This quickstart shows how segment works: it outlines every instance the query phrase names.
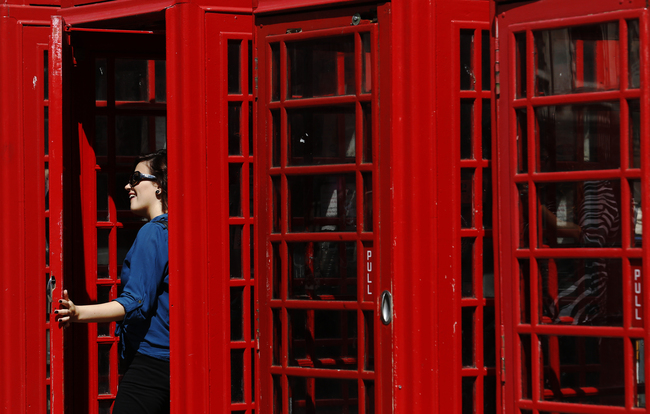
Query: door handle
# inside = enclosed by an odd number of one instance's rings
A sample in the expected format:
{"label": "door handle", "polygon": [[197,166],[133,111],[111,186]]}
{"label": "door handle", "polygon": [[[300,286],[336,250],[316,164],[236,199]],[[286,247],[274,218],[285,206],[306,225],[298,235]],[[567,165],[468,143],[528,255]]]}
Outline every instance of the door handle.
{"label": "door handle", "polygon": [[380,303],[381,309],[380,318],[381,316],[381,321],[384,325],[388,325],[391,323],[393,314],[393,308],[392,295],[389,291],[385,290],[381,295]]}
{"label": "door handle", "polygon": [[47,282],[46,287],[47,312],[48,314],[52,312],[51,305],[52,307],[53,291],[55,290],[56,286],[56,279],[54,275],[51,275],[51,276]]}

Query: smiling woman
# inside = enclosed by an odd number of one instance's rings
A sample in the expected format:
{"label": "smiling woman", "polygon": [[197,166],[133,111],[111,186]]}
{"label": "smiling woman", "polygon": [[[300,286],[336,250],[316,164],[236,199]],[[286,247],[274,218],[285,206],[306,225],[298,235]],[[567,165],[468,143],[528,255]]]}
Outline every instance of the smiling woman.
{"label": "smiling woman", "polygon": [[168,413],[170,385],[169,378],[169,304],[168,271],[167,192],[167,172],[166,149],[139,157],[133,173],[124,188],[128,193],[131,212],[150,220],[140,230],[124,261],[121,277],[124,288],[119,297],[113,301],[94,305],[76,306],[69,298],[66,289],[63,300],[58,300],[62,307],[54,312],[59,315],[58,321],[66,327],[72,322],[117,322],[115,334],[120,336],[123,358],[127,367],[116,398],[113,413],[139,412],[144,413]]}

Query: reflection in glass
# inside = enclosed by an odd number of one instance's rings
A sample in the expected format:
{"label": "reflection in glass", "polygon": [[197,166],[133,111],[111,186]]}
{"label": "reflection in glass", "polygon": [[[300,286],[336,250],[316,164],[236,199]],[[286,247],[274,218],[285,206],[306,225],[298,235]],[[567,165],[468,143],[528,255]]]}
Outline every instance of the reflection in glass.
{"label": "reflection in glass", "polygon": [[362,173],[363,181],[363,188],[364,192],[363,199],[363,231],[368,232],[373,232],[373,192],[372,177],[372,173]]}
{"label": "reflection in glass", "polygon": [[620,259],[586,258],[572,259],[538,259],[539,276],[541,281],[542,291],[539,300],[541,308],[541,315],[540,322],[544,324],[561,324],[611,326],[622,326],[623,315],[622,302],[622,264]]}
{"label": "reflection in glass", "polygon": [[471,367],[475,366],[475,361],[474,348],[475,344],[474,337],[474,323],[475,307],[462,307],[462,324],[461,322],[462,329],[462,366],[467,367]]}
{"label": "reflection in glass", "polygon": [[535,61],[537,65],[535,72],[536,96],[542,96],[619,89],[619,38],[618,21],[587,26],[581,26],[549,30],[542,30],[533,32],[536,56]]}
{"label": "reflection in glass", "polygon": [[535,113],[537,120],[536,136],[540,150],[537,170],[542,172],[613,169],[620,167],[620,137],[619,102],[601,102],[596,104],[576,105],[548,106],[536,108]]}
{"label": "reflection in glass", "polygon": [[354,41],[354,35],[320,38],[313,40],[290,42],[286,43],[289,70],[287,75],[288,81],[287,89],[289,99],[355,94]]}
{"label": "reflection in glass", "polygon": [[340,175],[319,175],[291,176],[287,177],[290,202],[290,232],[321,232],[344,231],[356,231],[356,187],[354,174],[342,174]]}
{"label": "reflection in glass", "polygon": [[629,158],[630,168],[640,168],[640,135],[640,105],[639,100],[628,100],[629,116]]}
{"label": "reflection in glass", "polygon": [[526,52],[527,48],[526,41],[526,32],[524,32],[515,34],[516,50],[516,61],[515,98],[526,98],[527,94],[527,79]]}
{"label": "reflection in glass", "polygon": [[354,106],[342,106],[334,107],[292,110],[287,111],[290,145],[289,165],[305,165],[355,163],[355,134],[356,121]]}
{"label": "reflection in glass", "polygon": [[360,33],[362,44],[362,58],[361,56],[362,64],[362,81],[361,79],[362,84],[361,93],[372,93],[372,66],[371,41],[371,37],[370,33]]}
{"label": "reflection in glass", "polygon": [[642,247],[642,219],[641,186],[641,182],[639,179],[629,180],[630,188],[630,192],[632,197],[631,204],[632,225],[631,234],[631,247],[635,247],[639,248]]}
{"label": "reflection in glass", "polygon": [[624,357],[624,346],[622,338],[593,337],[561,336],[539,335],[539,340],[543,357],[543,391],[541,395],[542,400],[579,404],[593,404],[615,406],[625,406]]}
{"label": "reflection in glass", "polygon": [[462,297],[474,297],[473,268],[474,270],[474,252],[475,238],[461,238],[461,273],[462,287],[461,289]]}
{"label": "reflection in glass", "polygon": [[635,406],[645,408],[646,404],[645,381],[645,368],[644,339],[633,339],[632,342],[634,355],[635,389],[634,395],[636,396]]}
{"label": "reflection in glass", "polygon": [[290,337],[289,356],[289,365],[293,366],[332,369],[357,370],[357,320],[356,311],[287,309]]}
{"label": "reflection in glass", "polygon": [[228,102],[228,155],[241,155],[241,108],[242,102]]}
{"label": "reflection in glass", "polygon": [[461,192],[461,228],[472,228],[474,224],[474,169],[463,168],[461,171],[461,184],[460,188]]}
{"label": "reflection in glass", "polygon": [[538,206],[538,213],[540,217],[538,224],[539,247],[617,247],[621,246],[620,199],[620,182],[612,180],[595,180],[591,181],[567,182],[549,182],[537,184]]}
{"label": "reflection in glass", "polygon": [[473,147],[472,143],[474,120],[474,99],[461,99],[460,116],[460,151],[461,159],[469,159],[473,158]]}
{"label": "reflection in glass", "polygon": [[115,59],[115,97],[116,101],[148,101],[148,61],[137,59]]}
{"label": "reflection in glass", "polygon": [[290,279],[288,289],[289,299],[330,300],[356,300],[357,286],[357,251],[355,242],[303,242],[301,243],[288,243]]}
{"label": "reflection in glass", "polygon": [[633,88],[635,89],[640,87],[640,47],[639,24],[639,20],[631,20],[627,22],[628,28],[628,86],[631,90]]}
{"label": "reflection in glass", "polygon": [[469,29],[460,31],[460,90],[474,90],[476,79],[474,73],[474,29]]}
{"label": "reflection in glass", "polygon": [[110,229],[97,229],[97,264],[101,266],[108,266],[109,262],[109,241]]}
{"label": "reflection in glass", "polygon": [[155,116],[155,137],[156,145],[155,150],[159,150],[165,148],[166,148],[166,141],[167,135],[166,127],[167,129],[166,120],[166,116]]}
{"label": "reflection in glass", "polygon": [[228,40],[228,44],[227,48],[228,52],[228,94],[241,94],[241,48],[242,40]]}

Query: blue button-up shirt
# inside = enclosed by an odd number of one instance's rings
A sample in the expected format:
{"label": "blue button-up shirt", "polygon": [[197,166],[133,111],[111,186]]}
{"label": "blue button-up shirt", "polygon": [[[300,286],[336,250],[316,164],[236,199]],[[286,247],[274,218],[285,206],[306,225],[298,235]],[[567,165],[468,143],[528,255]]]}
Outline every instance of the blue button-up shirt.
{"label": "blue button-up shirt", "polygon": [[122,355],[138,352],[158,359],[169,360],[169,332],[168,245],[167,214],[163,214],[155,218],[141,228],[132,247],[127,254],[122,267],[121,277],[124,288],[122,294],[115,300],[123,306],[126,313],[124,319],[116,324],[116,335],[120,335],[123,347]]}

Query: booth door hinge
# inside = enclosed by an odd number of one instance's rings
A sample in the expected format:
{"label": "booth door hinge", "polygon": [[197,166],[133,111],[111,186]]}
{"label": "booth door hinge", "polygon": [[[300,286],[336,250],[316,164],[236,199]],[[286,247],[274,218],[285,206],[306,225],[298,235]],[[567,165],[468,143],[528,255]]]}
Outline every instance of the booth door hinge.
{"label": "booth door hinge", "polygon": [[500,355],[501,369],[501,382],[505,384],[506,374],[506,368],[505,361],[506,363],[505,354],[506,350],[505,349],[505,330],[503,325],[500,325],[501,349]]}

